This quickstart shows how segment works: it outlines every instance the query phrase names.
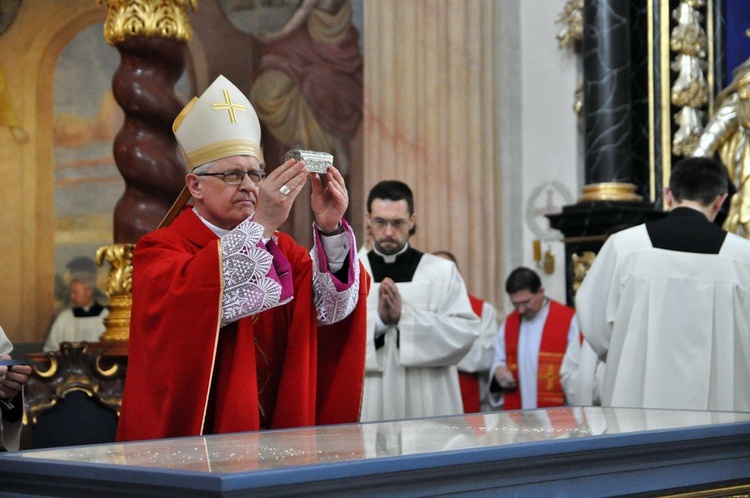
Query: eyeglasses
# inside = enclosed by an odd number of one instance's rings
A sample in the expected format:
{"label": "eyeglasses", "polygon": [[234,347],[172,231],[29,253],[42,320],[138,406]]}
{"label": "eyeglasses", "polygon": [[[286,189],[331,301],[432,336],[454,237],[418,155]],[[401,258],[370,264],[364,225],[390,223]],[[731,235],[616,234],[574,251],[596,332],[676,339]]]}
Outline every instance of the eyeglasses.
{"label": "eyeglasses", "polygon": [[242,183],[246,174],[256,185],[261,183],[266,176],[264,172],[253,170],[249,171],[239,170],[229,170],[229,171],[213,173],[196,173],[197,176],[211,176],[218,177],[229,185],[238,185]]}
{"label": "eyeglasses", "polygon": [[383,229],[390,225],[394,230],[400,230],[408,225],[409,221],[402,219],[388,220],[380,218],[373,218],[372,221],[372,225],[379,229]]}

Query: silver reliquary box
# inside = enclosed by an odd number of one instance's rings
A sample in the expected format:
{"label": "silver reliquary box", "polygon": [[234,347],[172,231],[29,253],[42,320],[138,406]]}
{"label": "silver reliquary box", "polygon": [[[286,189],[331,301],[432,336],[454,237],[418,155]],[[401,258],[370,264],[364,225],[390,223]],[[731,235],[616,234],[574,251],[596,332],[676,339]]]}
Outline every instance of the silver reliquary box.
{"label": "silver reliquary box", "polygon": [[333,155],[329,153],[307,150],[291,149],[285,155],[285,160],[292,158],[305,162],[310,172],[314,173],[325,174],[327,171],[328,167],[332,166],[333,160]]}

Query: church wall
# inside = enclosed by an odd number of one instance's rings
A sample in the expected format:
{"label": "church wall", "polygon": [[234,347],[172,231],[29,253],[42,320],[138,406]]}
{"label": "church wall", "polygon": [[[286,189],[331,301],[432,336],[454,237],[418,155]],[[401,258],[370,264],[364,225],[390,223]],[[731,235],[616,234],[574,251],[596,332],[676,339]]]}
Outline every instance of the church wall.
{"label": "church wall", "polygon": [[425,252],[447,250],[455,255],[470,292],[492,302],[501,297],[498,275],[500,268],[500,175],[498,123],[502,117],[497,98],[498,42],[497,24],[499,3],[485,0],[460,2],[417,0],[409,1],[386,0],[365,3],[365,147],[365,191],[381,180],[392,179],[402,180],[410,186],[415,195],[416,235],[410,240],[414,247]]}

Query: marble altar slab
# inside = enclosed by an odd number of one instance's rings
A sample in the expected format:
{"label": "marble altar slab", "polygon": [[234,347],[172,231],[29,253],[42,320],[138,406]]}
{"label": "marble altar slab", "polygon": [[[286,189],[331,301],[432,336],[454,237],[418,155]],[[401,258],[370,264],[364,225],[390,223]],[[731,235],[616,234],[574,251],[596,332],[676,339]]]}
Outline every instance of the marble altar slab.
{"label": "marble altar slab", "polygon": [[567,496],[586,490],[586,496],[608,496],[668,490],[740,485],[750,482],[750,413],[623,409],[591,407],[564,407],[551,409],[505,412],[360,424],[355,424],[22,451],[0,455],[0,489],[33,496],[167,496],[352,496],[431,496],[436,494],[526,496],[539,493]]}

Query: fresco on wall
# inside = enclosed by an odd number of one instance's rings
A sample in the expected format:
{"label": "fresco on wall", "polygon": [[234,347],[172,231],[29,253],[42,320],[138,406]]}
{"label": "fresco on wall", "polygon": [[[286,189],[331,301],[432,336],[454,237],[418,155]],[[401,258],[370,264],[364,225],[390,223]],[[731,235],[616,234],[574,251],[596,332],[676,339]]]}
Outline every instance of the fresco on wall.
{"label": "fresco on wall", "polygon": [[[124,189],[124,182],[115,165],[112,150],[114,137],[122,124],[124,117],[111,92],[111,82],[120,60],[117,50],[106,43],[103,37],[103,24],[93,24],[79,32],[62,51],[56,63],[54,85],[54,111],[55,217],[55,261],[56,297],[61,302],[65,302],[70,263],[78,258],[93,258],[98,247],[113,243],[113,208]],[[108,269],[101,267],[98,280],[102,284]]]}
{"label": "fresco on wall", "polygon": [[[112,94],[112,79],[120,63],[120,55],[116,48],[106,43],[103,34],[103,24],[97,23],[85,28],[74,36],[60,54],[55,67],[54,84],[54,154],[55,176],[54,222],[55,226],[55,294],[59,304],[64,305],[67,300],[67,280],[78,263],[92,261],[99,247],[113,243],[113,210],[124,191],[125,183],[115,164],[113,153],[113,142],[124,121],[124,114]],[[187,95],[188,91],[187,75],[183,76],[176,86],[177,94]],[[98,268],[96,279],[100,287],[104,287],[109,267]]]}
{"label": "fresco on wall", "polygon": [[333,152],[336,166],[347,176],[351,157],[350,143],[361,124],[363,100],[363,62],[360,45],[361,39],[357,22],[361,17],[361,3],[348,0],[222,0],[219,4],[235,27],[254,36],[260,45],[260,59],[257,76],[249,93],[249,98],[256,110],[261,121],[279,143],[280,151],[272,144],[266,143],[266,160],[271,164],[282,161],[282,152],[290,147]]}
{"label": "fresco on wall", "polygon": [[21,4],[21,0],[2,0],[0,3],[0,35],[10,26],[14,19]]}

